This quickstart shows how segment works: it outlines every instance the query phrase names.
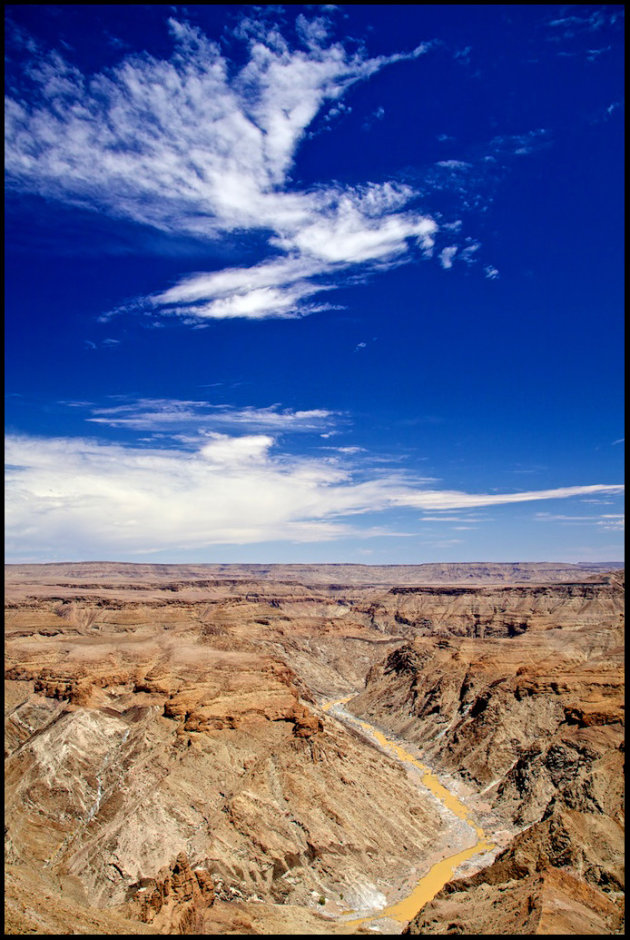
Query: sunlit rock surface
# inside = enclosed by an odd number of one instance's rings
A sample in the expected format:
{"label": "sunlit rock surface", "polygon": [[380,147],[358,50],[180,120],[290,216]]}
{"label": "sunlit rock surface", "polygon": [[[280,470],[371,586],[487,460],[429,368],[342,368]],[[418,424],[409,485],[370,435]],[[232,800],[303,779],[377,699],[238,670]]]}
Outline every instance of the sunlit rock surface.
{"label": "sunlit rock surface", "polygon": [[623,813],[622,576],[573,566],[463,566],[442,566],[159,566],[86,563],[79,565],[7,566],[5,642],[5,786],[6,930],[13,933],[354,932],[346,915],[391,901],[431,863],[453,849],[454,832],[437,802],[422,798],[402,767],[320,707],[328,699],[354,695],[348,709],[420,749],[435,770],[447,773],[476,797],[478,812],[502,832],[492,865],[448,885],[408,928],[428,932],[495,932],[610,932],[620,929]]}

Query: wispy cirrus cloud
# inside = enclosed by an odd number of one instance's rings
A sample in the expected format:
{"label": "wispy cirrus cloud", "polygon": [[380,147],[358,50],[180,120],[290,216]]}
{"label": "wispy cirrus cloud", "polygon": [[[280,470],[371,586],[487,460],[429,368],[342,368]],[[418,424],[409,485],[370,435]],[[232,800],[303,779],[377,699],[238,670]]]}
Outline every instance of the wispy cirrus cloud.
{"label": "wispy cirrus cloud", "polygon": [[547,40],[558,47],[557,55],[563,57],[582,57],[592,63],[612,49],[612,43],[607,41],[620,37],[624,20],[624,9],[619,5],[605,5],[593,6],[576,4],[564,8],[561,15],[546,20]]}
{"label": "wispy cirrus cloud", "polygon": [[[422,187],[431,197],[432,204],[437,207],[433,213],[440,226],[433,239],[440,245],[436,256],[443,269],[450,270],[462,262],[468,267],[481,263],[481,243],[473,237],[462,234],[465,219],[474,221],[490,207],[496,196],[500,182],[512,172],[515,161],[543,150],[552,144],[553,136],[550,130],[540,127],[515,134],[500,134],[488,139],[460,146],[454,138],[442,133],[438,139],[449,145],[451,155],[432,164],[421,172]],[[500,276],[496,265],[485,263],[483,269],[486,278],[492,280]]]}
{"label": "wispy cirrus cloud", "polygon": [[351,86],[400,61],[416,59],[429,50],[431,43],[420,44],[409,52],[371,57],[329,40],[326,18],[308,20],[301,14],[295,24],[301,45],[292,47],[267,18],[245,17],[236,33],[247,45],[248,59],[238,70],[202,31],[173,17],[167,21],[176,50],[168,61],[145,54],[128,56],[116,67],[88,78],[56,52],[40,55],[26,68],[26,78],[38,93],[33,99],[9,94],[6,103],[6,168],[9,189],[34,193],[152,227],[173,236],[192,236],[210,243],[231,234],[267,233],[270,258],[257,266],[185,278],[177,285],[117,309],[179,315],[190,321],[232,318],[296,317],[322,308],[308,298],[335,285],[321,279],[357,265],[369,268],[412,253],[415,245],[430,251],[438,225],[430,216],[414,207],[419,195],[413,188],[389,182],[350,186],[327,184],[308,190],[296,190],[289,177],[297,148],[316,115],[327,107],[342,108],[341,98]]}
{"label": "wispy cirrus cloud", "polygon": [[[494,186],[515,159],[550,145],[551,132],[541,127],[518,134],[500,134],[462,154],[453,153],[429,167],[419,167],[414,185],[389,180],[342,185],[329,180],[301,189],[291,177],[298,149],[311,135],[352,110],[343,100],[351,88],[400,62],[420,59],[441,43],[429,40],[406,52],[370,57],[362,47],[355,52],[331,38],[332,25],[326,16],[297,15],[294,41],[285,37],[288,18],[279,12],[252,8],[232,33],[246,46],[244,62],[237,64],[198,28],[172,15],[167,22],[174,48],[170,58],[159,59],[147,54],[126,55],[117,66],[91,76],[83,74],[56,51],[49,52],[24,35],[20,36],[21,79],[5,99],[7,191],[29,192],[148,226],[170,239],[194,238],[210,248],[249,236],[266,239],[265,258],[257,264],[191,274],[144,297],[130,299],[103,313],[103,321],[121,313],[143,313],[153,325],[170,316],[199,328],[214,320],[294,318],[336,308],[333,291],[349,278],[368,275],[395,264],[435,257],[444,269],[479,264],[478,241],[454,235],[462,221],[448,221],[454,214],[487,210]],[[597,30],[616,21],[616,13],[587,8],[551,19],[545,28],[552,34],[562,28]],[[496,279],[498,268],[484,264],[485,278]],[[440,140],[452,142],[454,137],[441,133]]]}
{"label": "wispy cirrus cloud", "polygon": [[262,263],[246,268],[229,268],[214,272],[192,274],[183,278],[171,287],[144,299],[142,305],[144,309],[151,308],[162,313],[202,319],[221,319],[239,317],[258,319],[270,317],[293,317],[313,311],[313,305],[307,306],[303,302],[312,295],[332,289],[334,285],[323,283],[315,278],[326,270],[326,265],[318,264],[295,255],[291,257]]}
{"label": "wispy cirrus cloud", "polygon": [[103,348],[108,349],[112,349],[120,345],[120,340],[108,337],[98,342],[87,339],[84,340],[85,347],[91,349]]}
{"label": "wispy cirrus cloud", "polygon": [[295,226],[311,208],[308,194],[282,192],[298,141],[324,102],[337,99],[352,84],[367,77],[399,57],[370,59],[347,53],[341,45],[292,51],[277,31],[269,30],[264,37],[249,38],[250,59],[236,76],[229,76],[229,65],[217,45],[196,28],[171,18],[168,23],[176,50],[169,62],[146,55],[129,56],[111,71],[86,78],[54,52],[31,65],[27,73],[39,92],[39,106],[31,106],[14,96],[7,99],[7,170],[12,184],[73,203],[85,204],[170,232],[183,232],[208,237],[238,229]]}
{"label": "wispy cirrus cloud", "polygon": [[601,528],[612,531],[623,531],[625,518],[624,513],[604,513],[600,515],[581,515],[555,514],[543,512],[535,513],[535,520],[542,522],[557,522],[568,525],[595,525]]}
{"label": "wispy cirrus cloud", "polygon": [[612,26],[623,20],[623,9],[615,6],[601,5],[596,7],[587,5],[575,5],[569,7],[564,15],[557,16],[547,21],[547,26],[554,30],[558,30],[566,36],[572,37],[577,33],[593,33]]}
{"label": "wispy cirrus cloud", "polygon": [[605,514],[596,524],[600,527],[609,531],[623,531],[625,527],[625,516],[618,514]]}
{"label": "wispy cirrus cloud", "polygon": [[428,482],[392,470],[372,471],[364,454],[305,458],[277,452],[274,434],[214,434],[195,450],[135,447],[77,438],[40,438],[24,435],[7,435],[6,514],[8,557],[19,559],[25,557],[79,559],[147,555],[158,549],[173,552],[222,544],[251,544],[280,539],[285,542],[335,540],[349,535],[396,534],[390,527],[361,527],[354,519],[393,509],[455,509],[569,497],[597,493],[621,493],[623,486],[601,484],[510,494],[474,494],[426,488]]}
{"label": "wispy cirrus cloud", "polygon": [[322,432],[335,427],[345,419],[341,413],[323,409],[292,410],[275,404],[267,407],[256,407],[252,406],[239,408],[223,404],[218,405],[196,400],[162,399],[145,398],[107,406],[91,406],[88,422],[112,428],[151,432],[164,435],[177,436],[194,432],[201,435],[219,429],[236,431],[284,433],[303,432]]}
{"label": "wispy cirrus cloud", "polygon": [[623,493],[623,485],[596,484],[595,485],[564,487],[553,489],[505,494],[468,494],[457,491],[435,491],[425,490],[415,494],[407,493],[403,498],[402,505],[413,506],[424,509],[458,509],[510,504],[547,499],[561,499],[575,496],[593,494],[601,492],[612,493]]}
{"label": "wispy cirrus cloud", "polygon": [[550,132],[544,128],[538,128],[521,134],[498,135],[490,141],[489,156],[511,155],[516,156],[528,155],[550,144]]}

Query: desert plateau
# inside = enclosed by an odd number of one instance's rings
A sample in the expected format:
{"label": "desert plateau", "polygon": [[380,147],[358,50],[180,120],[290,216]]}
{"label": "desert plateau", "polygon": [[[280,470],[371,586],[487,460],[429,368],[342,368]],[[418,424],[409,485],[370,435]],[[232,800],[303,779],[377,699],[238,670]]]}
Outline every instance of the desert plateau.
{"label": "desert plateau", "polygon": [[76,564],[6,566],[5,689],[5,929],[9,934],[120,933],[308,934],[313,933],[620,933],[623,928],[623,571],[595,565],[292,566]]}

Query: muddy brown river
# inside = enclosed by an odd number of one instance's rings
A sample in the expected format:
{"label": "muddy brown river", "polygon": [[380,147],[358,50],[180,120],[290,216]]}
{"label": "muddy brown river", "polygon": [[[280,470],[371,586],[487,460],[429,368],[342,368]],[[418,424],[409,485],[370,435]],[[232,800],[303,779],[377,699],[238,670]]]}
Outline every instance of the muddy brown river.
{"label": "muddy brown river", "polygon": [[422,773],[421,785],[431,792],[450,813],[467,824],[475,838],[475,842],[455,853],[444,857],[432,865],[407,896],[375,913],[345,921],[348,926],[366,925],[378,920],[388,918],[402,924],[408,923],[441,889],[452,877],[459,865],[475,856],[489,851],[495,847],[489,840],[483,830],[471,816],[471,810],[450,790],[443,785],[434,773],[400,744],[389,738],[375,726],[347,712],[342,706],[353,698],[354,694],[327,702],[322,707],[340,721],[359,727],[386,752],[390,754],[403,764],[412,766]]}

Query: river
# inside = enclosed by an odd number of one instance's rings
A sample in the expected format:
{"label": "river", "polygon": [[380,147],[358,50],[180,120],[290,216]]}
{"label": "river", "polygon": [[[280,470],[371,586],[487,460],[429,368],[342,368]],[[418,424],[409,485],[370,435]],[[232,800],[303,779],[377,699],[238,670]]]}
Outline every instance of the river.
{"label": "river", "polygon": [[340,721],[362,729],[382,750],[393,756],[403,764],[419,770],[422,776],[419,786],[424,787],[436,797],[447,811],[466,823],[474,842],[455,853],[441,859],[432,865],[406,897],[389,905],[379,912],[343,922],[348,926],[360,926],[387,918],[402,924],[407,924],[441,889],[452,877],[459,865],[475,856],[490,851],[495,847],[488,839],[483,830],[471,816],[471,810],[450,790],[445,787],[431,770],[399,743],[389,738],[377,727],[349,713],[343,706],[356,696],[352,695],[327,702],[322,707]]}

